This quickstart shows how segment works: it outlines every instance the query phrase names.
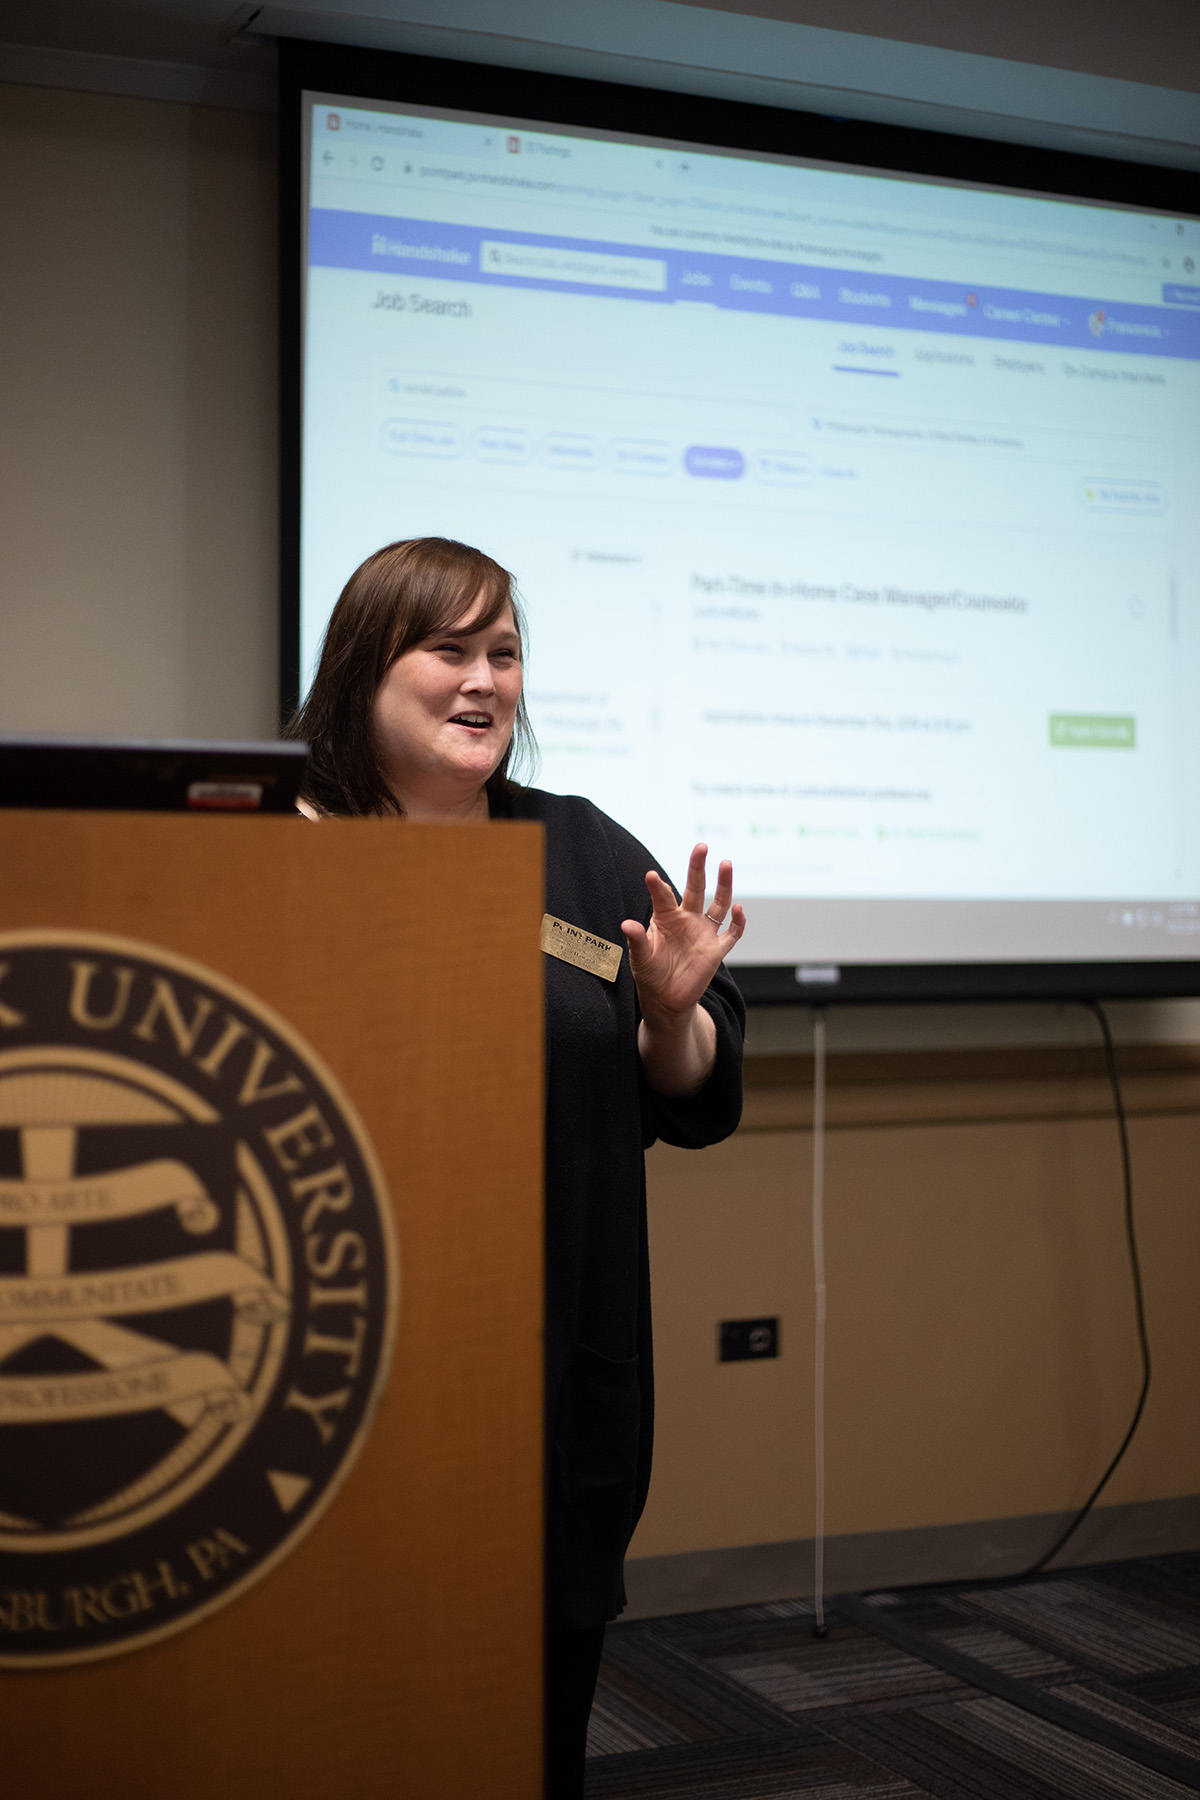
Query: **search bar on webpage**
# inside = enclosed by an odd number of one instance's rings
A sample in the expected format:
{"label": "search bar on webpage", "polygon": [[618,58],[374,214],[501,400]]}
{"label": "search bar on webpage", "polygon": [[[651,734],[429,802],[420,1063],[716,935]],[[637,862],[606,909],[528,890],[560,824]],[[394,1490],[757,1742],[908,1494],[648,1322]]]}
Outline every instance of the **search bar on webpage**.
{"label": "search bar on webpage", "polygon": [[484,240],[480,245],[480,268],[483,273],[646,291],[665,291],[667,283],[666,263],[659,259],[550,248],[540,246]]}

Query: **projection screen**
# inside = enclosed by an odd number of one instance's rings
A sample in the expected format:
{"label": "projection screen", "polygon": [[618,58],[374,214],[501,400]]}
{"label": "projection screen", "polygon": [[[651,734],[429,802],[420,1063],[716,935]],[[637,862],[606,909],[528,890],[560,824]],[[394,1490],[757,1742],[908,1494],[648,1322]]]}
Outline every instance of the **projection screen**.
{"label": "projection screen", "polygon": [[383,542],[432,533],[478,543],[514,572],[528,613],[527,701],[540,748],[539,786],[587,795],[645,842],[679,881],[694,839],[733,859],[752,924],[738,953],[747,991],[764,999],[918,992],[1198,992],[1200,982],[1200,225],[1193,216],[738,149],[308,87],[300,95],[302,395],[299,590],[299,684],[307,686],[332,604],[355,564]]}

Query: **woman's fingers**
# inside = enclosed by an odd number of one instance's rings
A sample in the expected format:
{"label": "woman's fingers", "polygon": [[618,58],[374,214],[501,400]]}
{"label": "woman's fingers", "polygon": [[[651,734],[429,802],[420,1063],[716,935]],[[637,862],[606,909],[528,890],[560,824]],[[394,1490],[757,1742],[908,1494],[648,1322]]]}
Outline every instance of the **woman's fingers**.
{"label": "woman's fingers", "polygon": [[732,900],[733,878],[732,861],[723,859],[719,865],[717,884],[713,900],[708,910],[709,916],[716,921],[723,920]]}
{"label": "woman's fingers", "polygon": [[[740,903],[732,906],[727,929],[711,929],[717,923],[715,902],[707,914],[676,903],[673,888],[652,870],[645,876],[654,911],[648,927],[631,918],[620,923],[645,1016],[650,1006],[682,1015],[697,1003],[719,965],[743,934],[746,916]],[[722,864],[717,892],[724,912],[732,886],[731,864]],[[700,866],[703,870],[703,850],[700,846]]]}
{"label": "woman's fingers", "polygon": [[[705,917],[720,929],[731,904],[733,885],[733,866],[728,858],[719,863],[716,889],[710,906],[705,910],[703,903],[707,845],[698,842],[691,853],[687,879],[681,903],[677,905],[673,889],[655,870],[648,871],[644,880],[651,897],[654,919],[662,919],[682,910],[693,915],[703,912]],[[740,906],[736,910],[741,920],[737,935],[744,931],[744,914]]]}
{"label": "woman's fingers", "polygon": [[669,884],[653,870],[648,872],[645,878],[646,885],[651,897],[654,917],[673,914],[678,908],[674,893]]}
{"label": "woman's fingers", "polygon": [[[719,863],[717,885],[711,905],[705,910],[703,904],[707,846],[699,842],[692,851],[682,903],[676,903],[674,889],[654,870],[648,871],[645,880],[652,902],[651,933],[660,928],[653,943],[644,927],[632,919],[621,923],[629,947],[631,964],[647,971],[664,934],[675,942],[677,950],[681,947],[679,932],[682,928],[685,940],[692,940],[693,926],[684,924],[684,917],[692,921],[700,918],[716,928],[716,935],[708,938],[704,946],[695,940],[691,954],[699,953],[702,962],[715,946],[720,961],[737,942],[745,930],[745,913],[740,903],[730,906],[733,888],[733,863],[726,858]],[[727,912],[729,916],[727,928],[722,929]]]}
{"label": "woman's fingers", "polygon": [[719,941],[722,947],[722,957],[728,952],[744,933],[746,923],[744,910],[741,904],[737,903],[733,906],[728,926],[724,932],[720,934]]}
{"label": "woman's fingers", "polygon": [[626,941],[630,969],[636,983],[641,987],[651,963],[651,951],[647,933],[641,923],[635,920],[624,920],[620,927]]}
{"label": "woman's fingers", "polygon": [[690,857],[682,904],[686,910],[697,912],[703,911],[707,849],[707,845],[702,842],[695,844]]}
{"label": "woman's fingers", "polygon": [[629,919],[622,922],[620,928],[626,939],[632,962],[647,948],[647,932],[640,922]]}

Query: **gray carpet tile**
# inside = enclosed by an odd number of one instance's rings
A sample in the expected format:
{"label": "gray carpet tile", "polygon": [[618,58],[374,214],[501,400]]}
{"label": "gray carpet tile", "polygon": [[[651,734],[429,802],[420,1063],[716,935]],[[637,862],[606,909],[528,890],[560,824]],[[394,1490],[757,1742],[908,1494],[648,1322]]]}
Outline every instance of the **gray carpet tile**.
{"label": "gray carpet tile", "polygon": [[773,1652],[717,1657],[713,1666],[790,1715],[834,1708],[902,1702],[906,1704],[937,1694],[962,1691],[962,1684],[939,1670],[858,1631],[834,1628],[826,1641],[815,1641],[809,1633],[791,1649],[775,1648]]}
{"label": "gray carpet tile", "polygon": [[[1200,1557],[1198,1553],[980,1587],[903,1590],[870,1596],[872,1605],[911,1634],[900,1649],[830,1611],[830,1634],[818,1641],[808,1601],[782,1601],[617,1625],[609,1629],[589,1740],[588,1800],[1011,1800],[1177,1800],[1200,1791]],[[1102,1740],[1051,1722],[976,1685],[997,1675],[1080,1709]],[[920,1656],[921,1639],[970,1660],[949,1674]],[[1103,1742],[1106,1729],[1134,1735]]]}
{"label": "gray carpet tile", "polygon": [[608,1667],[601,1674],[589,1722],[588,1753],[590,1757],[654,1749],[695,1741],[697,1732],[687,1729],[687,1723],[672,1716],[673,1710],[656,1703],[657,1696],[644,1696],[637,1685],[623,1680],[621,1672]]}
{"label": "gray carpet tile", "polygon": [[742,1736],[757,1732],[772,1734],[788,1728],[788,1714],[751,1690],[730,1680],[706,1658],[663,1638],[648,1625],[610,1632],[602,1674],[620,1673],[628,1689],[637,1692],[645,1706],[655,1705],[672,1719],[684,1740]]}
{"label": "gray carpet tile", "polygon": [[960,1623],[948,1623],[930,1628],[930,1635],[951,1648],[1013,1678],[1028,1682],[1047,1683],[1070,1677],[1074,1672],[1071,1663],[1042,1647],[990,1626],[965,1620]]}
{"label": "gray carpet tile", "polygon": [[[867,1754],[940,1800],[1081,1800],[1111,1800],[1114,1793],[1126,1796],[1126,1789],[1105,1784],[1107,1771],[1115,1768],[1118,1781],[1130,1776],[1159,1783],[1163,1779],[1103,1752],[1099,1758],[1099,1775],[1090,1755],[1097,1747],[1085,1745],[1085,1757],[1074,1761],[1075,1740],[1060,1745],[1053,1737],[1033,1750],[1026,1733],[1027,1716],[997,1701],[959,1702],[922,1713],[889,1713],[849,1719],[829,1728],[841,1741]],[[959,1712],[961,1708],[986,1705],[1000,1709],[991,1720]],[[1150,1789],[1157,1800],[1165,1794],[1176,1800],[1186,1791],[1168,1783],[1165,1789]]]}
{"label": "gray carpet tile", "polygon": [[1055,1689],[1059,1695],[1106,1719],[1137,1732],[1151,1742],[1158,1743],[1192,1757],[1200,1764],[1200,1725],[1103,1683],[1063,1683]]}
{"label": "gray carpet tile", "polygon": [[935,1800],[931,1792],[900,1776],[851,1746],[829,1740],[814,1744],[794,1744],[788,1739],[752,1739],[597,1759],[589,1765],[586,1800]]}
{"label": "gray carpet tile", "polygon": [[978,1593],[969,1597],[968,1604],[1075,1662],[1117,1675],[1132,1675],[1200,1662],[1200,1617],[1191,1623],[1165,1615],[1161,1607],[1087,1579],[1063,1579],[1033,1583],[994,1593]]}
{"label": "gray carpet tile", "polygon": [[1073,1800],[1188,1800],[1190,1790],[1167,1778],[992,1697],[983,1697],[944,1708],[935,1719],[943,1730],[962,1739],[981,1760],[985,1758],[1025,1778],[1050,1779],[1058,1793]]}

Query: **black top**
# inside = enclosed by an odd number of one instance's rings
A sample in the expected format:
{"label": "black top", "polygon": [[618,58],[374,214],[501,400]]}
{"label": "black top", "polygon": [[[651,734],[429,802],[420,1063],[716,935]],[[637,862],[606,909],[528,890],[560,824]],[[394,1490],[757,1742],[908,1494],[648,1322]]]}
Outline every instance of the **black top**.
{"label": "black top", "polygon": [[[718,1060],[703,1090],[682,1101],[654,1093],[644,1078],[635,1040],[641,1013],[626,953],[614,984],[549,955],[545,959],[547,1033],[546,1228],[547,1618],[552,1628],[592,1627],[616,1616],[624,1605],[622,1557],[647,1496],[651,1458],[653,1395],[644,1151],[656,1139],[696,1149],[723,1139],[740,1119],[744,1006],[732,978],[720,968],[702,999],[716,1026]],[[636,840],[586,799],[513,788],[493,803],[493,816],[540,821],[546,830],[546,911],[622,947],[621,920],[632,917],[648,924],[652,908],[643,877],[658,864]]]}

